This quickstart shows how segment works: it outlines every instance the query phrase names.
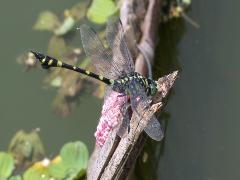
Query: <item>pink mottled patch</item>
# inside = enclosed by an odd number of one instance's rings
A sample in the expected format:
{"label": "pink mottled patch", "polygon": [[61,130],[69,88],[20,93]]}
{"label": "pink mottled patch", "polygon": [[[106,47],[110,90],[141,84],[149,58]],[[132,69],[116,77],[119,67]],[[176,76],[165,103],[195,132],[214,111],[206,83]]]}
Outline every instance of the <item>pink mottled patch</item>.
{"label": "pink mottled patch", "polygon": [[119,120],[119,118],[121,114],[121,109],[124,103],[125,103],[128,101],[128,97],[126,96],[121,96],[121,94],[116,92],[112,91],[110,95],[107,97],[106,98],[102,108],[102,115],[99,121],[96,132],[95,133],[96,140],[96,144],[101,147],[102,147],[110,133],[117,124],[118,126]]}

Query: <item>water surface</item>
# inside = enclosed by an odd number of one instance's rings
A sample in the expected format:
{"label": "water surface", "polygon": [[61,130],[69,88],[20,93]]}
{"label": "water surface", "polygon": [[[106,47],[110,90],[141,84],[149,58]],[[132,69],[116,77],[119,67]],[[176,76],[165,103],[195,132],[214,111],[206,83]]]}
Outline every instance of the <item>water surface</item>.
{"label": "water surface", "polygon": [[[240,98],[239,94],[240,90],[240,85],[239,81],[240,73],[239,69],[240,65],[239,37],[240,25],[238,22],[240,1],[212,1],[203,0],[199,1],[193,1],[192,9],[189,15],[199,23],[201,27],[197,30],[187,23],[185,23],[185,31],[182,36],[180,41],[177,45],[177,52],[173,52],[176,56],[181,71],[180,76],[175,85],[174,90],[165,110],[170,114],[166,135],[164,153],[160,160],[158,171],[159,179],[170,180],[235,180],[240,179],[239,163],[240,141],[239,142],[240,133],[239,129],[240,125],[239,104]],[[176,40],[169,38],[170,42]]]}
{"label": "water surface", "polygon": [[[63,1],[55,0],[50,1],[44,0],[38,1],[24,0],[21,1],[5,1],[1,3],[0,12],[1,27],[0,29],[1,39],[0,43],[1,51],[0,55],[1,63],[0,79],[1,83],[0,98],[0,150],[6,150],[11,137],[20,129],[30,131],[38,127],[41,129],[40,134],[47,151],[50,154],[58,152],[64,143],[71,141],[81,140],[87,144],[90,149],[92,149],[95,141],[93,136],[101,108],[101,101],[88,94],[83,95],[80,99],[80,104],[69,117],[63,118],[52,111],[51,104],[56,92],[56,89],[46,90],[42,88],[42,80],[47,72],[41,69],[37,69],[24,73],[24,67],[16,63],[17,56],[32,49],[36,49],[46,53],[48,42],[51,36],[51,32],[37,31],[33,31],[32,27],[37,19],[39,13],[45,10],[51,10],[61,17],[65,8],[70,8],[80,1],[76,0]],[[79,44],[80,47],[80,35],[79,38]],[[94,113],[90,112],[94,109]]]}

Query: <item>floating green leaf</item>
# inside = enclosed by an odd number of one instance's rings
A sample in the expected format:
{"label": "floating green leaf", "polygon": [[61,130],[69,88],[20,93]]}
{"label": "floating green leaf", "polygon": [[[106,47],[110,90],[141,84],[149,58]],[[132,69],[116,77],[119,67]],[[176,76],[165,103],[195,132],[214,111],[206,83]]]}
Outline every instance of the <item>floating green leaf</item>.
{"label": "floating green leaf", "polygon": [[114,1],[110,0],[94,0],[91,5],[89,9],[88,8],[87,16],[89,20],[95,23],[102,24],[106,23],[109,16],[113,15],[114,14],[118,11],[118,7]]}
{"label": "floating green leaf", "polygon": [[47,168],[41,167],[36,167],[36,165],[32,167],[31,167],[25,172],[23,176],[24,180],[49,180],[50,178]]}
{"label": "floating green leaf", "polygon": [[77,173],[82,170],[84,170],[87,168],[88,158],[88,152],[87,148],[83,142],[77,141],[78,142],[68,143],[62,147],[60,154],[63,163],[68,170],[68,172],[69,172],[73,171]]}
{"label": "floating green leaf", "polygon": [[12,176],[8,179],[11,180],[22,180],[21,176]]}
{"label": "floating green leaf", "polygon": [[85,174],[87,165],[88,157],[88,152],[86,147],[83,143],[78,141],[79,142],[69,143],[65,144],[61,150],[60,155],[61,156],[57,156],[54,160],[52,160],[48,168],[49,172],[49,174],[53,177],[59,178],[60,179],[71,180],[76,177],[81,177]]}
{"label": "floating green leaf", "polygon": [[14,160],[11,154],[3,152],[0,152],[0,178],[6,178],[10,176],[14,168]]}
{"label": "floating green leaf", "polygon": [[61,26],[54,31],[55,34],[59,36],[63,35],[70,31],[72,29],[73,29],[74,26],[76,22],[74,18],[70,16],[68,18],[67,16]]}
{"label": "floating green leaf", "polygon": [[55,158],[51,163],[48,168],[49,170],[49,174],[50,172],[51,176],[61,179],[63,179],[66,175],[66,168],[62,162],[61,156],[60,158],[59,156]]}
{"label": "floating green leaf", "polygon": [[34,26],[32,27],[36,30],[44,30],[53,31],[60,26],[60,22],[58,18],[55,14],[50,11],[45,11],[40,13],[38,18]]}

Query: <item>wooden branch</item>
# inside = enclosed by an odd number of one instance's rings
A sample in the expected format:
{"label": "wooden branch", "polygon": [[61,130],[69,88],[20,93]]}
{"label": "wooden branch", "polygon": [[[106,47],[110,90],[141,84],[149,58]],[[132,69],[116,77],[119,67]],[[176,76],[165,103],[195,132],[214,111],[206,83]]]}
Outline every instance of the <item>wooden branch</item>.
{"label": "wooden branch", "polygon": [[[96,147],[91,157],[88,168],[87,177],[92,180],[99,179],[126,179],[144,145],[146,141],[147,137],[143,130],[144,127],[155,113],[160,113],[163,106],[163,98],[165,98],[176,80],[178,72],[176,71],[157,80],[159,91],[153,100],[153,103],[148,111],[144,112],[142,122],[144,122],[143,126],[139,126],[138,119],[134,114],[131,119],[130,132],[126,132],[124,136],[120,139],[117,135],[118,128],[114,129],[109,136],[102,148]],[[139,45],[142,49],[147,50],[145,54],[153,65],[154,50],[156,43],[157,32],[159,19],[160,5],[160,0],[150,0],[146,9],[139,12],[147,12],[140,16],[136,16],[136,3],[140,2],[144,2],[144,0],[124,0],[122,5],[121,14],[121,18],[124,28],[131,36],[135,33],[131,30],[132,24],[137,23],[138,19],[144,19],[144,27],[142,33]],[[143,55],[139,54],[136,60],[136,68],[138,72],[145,75],[147,74],[147,70]],[[144,7],[142,3],[141,5],[142,9]],[[129,36],[126,37],[129,41]],[[134,52],[131,48],[131,44],[130,49]]]}
{"label": "wooden branch", "polygon": [[[148,55],[148,59],[152,65],[153,63],[154,58],[154,53],[155,47],[157,43],[157,34],[160,20],[160,0],[150,0],[149,3],[148,8],[144,21],[144,28],[141,40],[139,46],[144,50],[146,50],[146,54]],[[143,54],[140,53],[136,61],[135,65],[136,71],[146,76],[147,74],[146,67],[146,63],[145,63]]]}
{"label": "wooden branch", "polygon": [[[102,148],[96,148],[91,158],[90,165],[88,169],[88,179],[117,179],[125,177],[130,170],[128,166],[134,163],[143,146],[147,136],[143,132],[143,127],[138,126],[136,122],[138,118],[132,117],[131,121],[131,125],[130,132],[128,133],[121,139],[116,135],[117,129],[112,132]],[[164,97],[166,97],[172,86],[177,77],[178,72],[176,71],[163,77],[158,80],[158,85],[160,89],[158,93],[154,99],[154,103],[151,107],[149,111],[145,112],[143,116],[143,120],[146,125],[150,117],[155,113],[160,113],[161,109],[163,105],[162,101]]]}

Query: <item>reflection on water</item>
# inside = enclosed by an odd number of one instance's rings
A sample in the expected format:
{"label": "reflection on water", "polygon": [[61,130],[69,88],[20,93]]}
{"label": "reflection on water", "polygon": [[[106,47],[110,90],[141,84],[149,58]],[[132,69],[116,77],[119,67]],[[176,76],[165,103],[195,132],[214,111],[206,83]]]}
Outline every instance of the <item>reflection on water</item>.
{"label": "reflection on water", "polygon": [[[173,36],[168,37],[167,33],[165,39],[169,37],[169,41],[163,43],[173,44],[173,52],[169,56],[170,60],[176,58],[176,61],[170,61],[168,66],[173,67],[180,67],[175,64],[179,63],[181,68],[180,76],[175,85],[174,90],[166,107],[165,111],[170,113],[164,145],[164,150],[161,156],[158,169],[158,179],[197,180],[213,180],[240,179],[240,173],[238,169],[240,158],[238,155],[240,149],[239,134],[239,121],[238,104],[240,99],[238,94],[240,89],[239,78],[239,62],[240,52],[238,49],[239,45],[239,31],[240,27],[235,20],[239,14],[239,8],[240,2],[231,3],[227,1],[193,1],[192,11],[188,14],[195,19],[202,26],[197,31],[186,22],[186,31],[179,44],[174,45],[179,40],[175,40]],[[169,49],[164,52],[157,52],[164,57],[168,57],[164,53],[169,52]],[[177,45],[177,52],[175,48]],[[168,59],[163,60],[168,61]]]}
{"label": "reflection on water", "polygon": [[[160,40],[155,52],[156,54],[154,65],[153,64],[154,79],[157,79],[162,76],[170,73],[176,70],[180,70],[180,77],[181,75],[181,65],[178,58],[179,54],[178,46],[177,46],[181,39],[184,35],[185,31],[185,25],[183,20],[179,19],[175,19],[161,25],[159,32],[159,38]],[[136,173],[137,179],[149,179],[150,176],[152,179],[156,179],[157,173],[157,167],[159,162],[164,154],[165,148],[165,143],[166,137],[159,143],[154,141],[150,141],[147,146],[145,146],[141,154],[136,167],[137,171]],[[171,113],[166,111],[162,112],[160,117],[161,123],[164,129],[168,129],[169,121],[171,118]],[[176,93],[173,89],[170,94],[167,98],[169,102],[170,101],[175,98]],[[147,161],[143,163],[142,160],[148,154]]]}

